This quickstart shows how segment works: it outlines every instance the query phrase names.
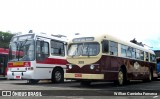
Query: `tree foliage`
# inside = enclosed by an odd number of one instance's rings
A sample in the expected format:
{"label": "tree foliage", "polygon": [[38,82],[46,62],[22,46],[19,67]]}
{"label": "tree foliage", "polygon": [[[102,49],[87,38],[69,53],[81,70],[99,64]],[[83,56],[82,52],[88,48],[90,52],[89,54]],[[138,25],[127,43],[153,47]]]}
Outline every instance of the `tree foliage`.
{"label": "tree foliage", "polygon": [[0,48],[8,48],[9,47],[9,43],[14,34],[12,34],[8,32],[4,32],[0,31]]}

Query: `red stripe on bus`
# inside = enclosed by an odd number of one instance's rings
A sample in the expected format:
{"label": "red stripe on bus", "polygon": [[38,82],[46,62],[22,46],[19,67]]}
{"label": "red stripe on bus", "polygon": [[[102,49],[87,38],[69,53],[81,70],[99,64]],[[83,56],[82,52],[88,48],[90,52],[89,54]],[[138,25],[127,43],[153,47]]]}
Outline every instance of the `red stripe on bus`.
{"label": "red stripe on bus", "polygon": [[67,60],[65,59],[61,59],[49,58],[44,59],[46,60],[41,61],[37,61],[37,63],[44,64],[53,64],[66,65],[67,64]]}

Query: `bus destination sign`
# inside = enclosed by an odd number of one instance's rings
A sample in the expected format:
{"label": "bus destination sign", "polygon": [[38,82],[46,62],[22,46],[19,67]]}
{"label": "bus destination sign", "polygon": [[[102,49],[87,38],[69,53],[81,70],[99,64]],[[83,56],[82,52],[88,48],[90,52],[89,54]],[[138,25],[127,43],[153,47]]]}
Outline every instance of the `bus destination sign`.
{"label": "bus destination sign", "polygon": [[81,38],[76,38],[71,41],[75,42],[80,42],[93,41],[94,39],[94,37],[85,37]]}

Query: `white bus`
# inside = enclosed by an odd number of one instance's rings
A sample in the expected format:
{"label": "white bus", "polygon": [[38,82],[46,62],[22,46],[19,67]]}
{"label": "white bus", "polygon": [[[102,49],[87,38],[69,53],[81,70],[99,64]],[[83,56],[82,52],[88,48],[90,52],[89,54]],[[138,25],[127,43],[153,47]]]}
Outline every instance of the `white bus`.
{"label": "white bus", "polygon": [[52,80],[52,82],[57,83],[63,82],[64,80],[64,73],[66,69],[66,53],[67,39],[65,36],[61,35],[49,35],[45,33],[28,33],[26,34],[22,34],[16,35],[11,39],[9,47],[9,60],[8,65],[7,78],[10,79],[24,79],[29,81],[29,83],[38,83],[39,80]]}
{"label": "white bus", "polygon": [[92,82],[97,81],[113,81],[119,84],[119,85],[123,85],[127,82],[131,80],[139,80],[150,81],[158,76],[157,74],[156,67],[155,55],[153,51],[145,48],[136,44],[130,42],[126,42],[114,37],[113,36],[104,34],[105,35],[83,37],[75,38],[68,43],[68,54],[67,59],[68,63],[67,66],[67,70],[65,74],[65,78],[68,79],[74,80],[78,80],[80,81],[82,85],[88,85]]}

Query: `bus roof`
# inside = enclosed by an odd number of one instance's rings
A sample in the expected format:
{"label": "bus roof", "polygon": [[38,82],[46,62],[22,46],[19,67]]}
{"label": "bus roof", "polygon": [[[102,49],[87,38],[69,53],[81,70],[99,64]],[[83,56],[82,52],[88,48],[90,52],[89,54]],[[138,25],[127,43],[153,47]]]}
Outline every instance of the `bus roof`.
{"label": "bus roof", "polygon": [[27,35],[25,36],[30,35],[35,35],[34,38],[37,37],[41,37],[49,39],[53,39],[62,41],[67,42],[67,40],[68,40],[66,36],[58,34],[50,34],[39,32],[41,33],[24,33],[18,34],[14,36],[13,37],[13,38],[18,36],[19,37],[23,36]]}
{"label": "bus roof", "polygon": [[118,42],[120,44],[127,45],[127,46],[135,48],[143,51],[148,52],[152,54],[155,54],[154,51],[151,50],[141,46],[128,41],[125,41],[121,39],[108,34],[99,34],[101,35],[92,36],[94,35],[90,36],[80,36],[73,38],[70,42],[70,44],[73,40],[73,39],[77,38],[90,37],[94,37],[94,41],[96,41],[100,42],[105,39],[108,40],[115,41],[113,42]]}

